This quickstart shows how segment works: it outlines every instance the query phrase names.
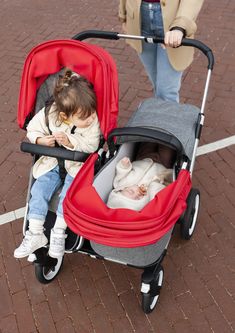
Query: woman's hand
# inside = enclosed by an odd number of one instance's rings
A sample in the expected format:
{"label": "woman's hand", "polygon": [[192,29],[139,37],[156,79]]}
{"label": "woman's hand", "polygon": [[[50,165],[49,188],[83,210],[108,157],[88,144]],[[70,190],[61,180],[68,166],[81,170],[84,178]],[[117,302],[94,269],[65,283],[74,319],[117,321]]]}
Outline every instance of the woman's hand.
{"label": "woman's hand", "polygon": [[165,46],[167,46],[175,48],[181,45],[182,40],[183,36],[183,32],[180,30],[174,29],[176,30],[173,30],[166,32],[164,40]]}
{"label": "woman's hand", "polygon": [[55,137],[53,135],[49,135],[49,136],[40,137],[36,139],[36,144],[44,145],[45,146],[54,147],[55,145]]}

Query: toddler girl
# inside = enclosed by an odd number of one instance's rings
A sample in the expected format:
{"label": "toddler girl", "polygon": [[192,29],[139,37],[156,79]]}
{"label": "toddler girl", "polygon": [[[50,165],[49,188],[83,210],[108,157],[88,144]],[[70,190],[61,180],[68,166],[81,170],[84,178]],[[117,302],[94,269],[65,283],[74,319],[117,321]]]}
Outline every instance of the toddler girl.
{"label": "toddler girl", "polygon": [[[67,69],[63,77],[59,77],[56,83],[53,94],[54,102],[50,107],[43,108],[37,113],[29,123],[27,129],[27,137],[33,143],[52,147],[58,145],[70,150],[76,150],[87,153],[92,153],[98,149],[100,138],[100,130],[96,110],[96,96],[92,84],[82,77]],[[66,233],[65,232],[67,226],[63,217],[63,209],[62,204],[67,191],[75,176],[81,167],[83,163],[71,161],[65,161],[64,166],[67,172],[64,183],[60,176],[59,167],[57,159],[52,157],[41,156],[34,165],[33,170],[33,176],[36,179],[31,189],[31,197],[29,203],[29,209],[28,213],[29,227],[21,244],[14,252],[14,257],[18,258],[22,258],[29,255],[39,248],[45,246],[48,242],[47,238],[44,234],[44,223],[48,210],[48,206],[52,196],[59,187],[63,184],[56,214],[57,216],[53,229],[51,230],[49,252],[50,256],[56,258],[62,257],[64,253]]]}

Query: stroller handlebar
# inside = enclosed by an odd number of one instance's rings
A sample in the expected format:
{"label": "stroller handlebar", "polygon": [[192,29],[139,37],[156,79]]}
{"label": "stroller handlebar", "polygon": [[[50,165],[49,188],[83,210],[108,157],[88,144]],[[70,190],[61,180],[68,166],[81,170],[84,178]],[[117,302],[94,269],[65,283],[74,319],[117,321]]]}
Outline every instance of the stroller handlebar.
{"label": "stroller handlebar", "polygon": [[22,142],[20,148],[22,152],[25,152],[30,153],[36,155],[51,156],[49,157],[61,158],[61,159],[74,161],[85,162],[87,158],[88,158],[90,154],[77,151],[71,151],[64,148],[56,147],[50,147],[37,144],[35,144],[27,142]]}
{"label": "stroller handlebar", "polygon": [[[90,30],[86,30],[88,31],[83,31],[75,35],[72,39],[81,41],[88,38],[98,38],[102,39],[119,40],[120,38],[129,39],[143,40],[147,43],[160,43],[164,44],[164,38],[160,37],[152,37],[138,36],[132,35],[120,34],[117,32],[108,31]],[[198,49],[207,57],[208,61],[208,69],[212,70],[214,66],[214,56],[212,50],[206,45],[200,41],[194,39],[184,38],[182,40],[181,46],[183,46],[194,47]]]}

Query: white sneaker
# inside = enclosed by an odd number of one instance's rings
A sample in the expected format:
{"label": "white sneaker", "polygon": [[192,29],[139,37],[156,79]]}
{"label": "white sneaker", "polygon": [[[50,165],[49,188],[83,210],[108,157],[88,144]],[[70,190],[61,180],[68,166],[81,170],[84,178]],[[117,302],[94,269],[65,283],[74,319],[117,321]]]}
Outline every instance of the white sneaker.
{"label": "white sneaker", "polygon": [[50,242],[49,251],[48,253],[50,257],[55,258],[59,258],[63,256],[64,255],[65,247],[65,240],[67,237],[67,236],[64,229],[57,228],[51,230],[50,238]]}
{"label": "white sneaker", "polygon": [[19,247],[15,249],[14,253],[14,257],[17,258],[22,258],[28,256],[34,252],[36,250],[44,246],[48,243],[47,237],[42,233],[43,234],[33,234],[31,231],[27,230],[22,242]]}

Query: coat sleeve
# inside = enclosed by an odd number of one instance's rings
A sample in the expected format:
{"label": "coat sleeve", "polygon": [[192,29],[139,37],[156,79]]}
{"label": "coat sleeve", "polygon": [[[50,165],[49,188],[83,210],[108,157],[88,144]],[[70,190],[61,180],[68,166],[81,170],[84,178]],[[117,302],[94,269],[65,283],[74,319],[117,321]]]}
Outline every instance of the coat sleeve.
{"label": "coat sleeve", "polygon": [[116,168],[116,172],[113,183],[114,187],[115,188],[119,187],[120,184],[119,183],[131,172],[132,168],[132,163],[130,163],[128,167],[124,167],[122,163],[122,160],[121,160],[117,163]]}
{"label": "coat sleeve", "polygon": [[36,143],[36,139],[40,137],[44,137],[45,136],[50,135],[48,127],[46,126],[45,119],[45,115],[44,108],[43,108],[35,115],[29,123],[27,127],[27,137],[30,141],[32,143]]}
{"label": "coat sleeve", "polygon": [[195,33],[197,29],[196,20],[199,13],[203,4],[204,0],[181,0],[180,3],[176,16],[169,28],[169,30],[173,28],[174,27],[179,27],[185,30],[186,32],[186,37],[189,37]]}

